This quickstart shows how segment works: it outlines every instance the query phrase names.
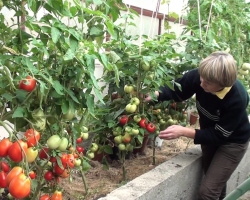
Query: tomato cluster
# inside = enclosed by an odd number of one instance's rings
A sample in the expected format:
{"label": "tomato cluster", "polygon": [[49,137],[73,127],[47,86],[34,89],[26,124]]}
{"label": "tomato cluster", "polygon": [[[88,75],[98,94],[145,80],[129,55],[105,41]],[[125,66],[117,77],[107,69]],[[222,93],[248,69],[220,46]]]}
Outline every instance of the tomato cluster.
{"label": "tomato cluster", "polygon": [[[73,168],[80,167],[84,160],[92,159],[91,156],[84,157],[84,149],[80,144],[76,138],[75,145],[69,144],[69,139],[72,135],[66,132],[64,136],[53,134],[44,138],[40,132],[32,128],[30,128],[24,132],[23,137],[17,138],[16,137],[10,138],[5,138],[0,141],[0,156],[2,159],[0,163],[0,188],[7,188],[10,196],[19,199],[25,198],[29,196],[32,198],[38,198],[38,196],[33,196],[32,187],[37,187],[38,183],[44,179],[45,183],[39,186],[51,189],[45,191],[48,192],[41,195],[40,199],[55,199],[59,200],[62,199],[62,193],[56,186],[61,178],[68,178]],[[81,130],[83,131],[80,135],[81,141],[88,140],[88,128],[83,126]],[[97,143],[92,143],[92,144],[88,151],[93,152],[97,151],[98,147]]]}

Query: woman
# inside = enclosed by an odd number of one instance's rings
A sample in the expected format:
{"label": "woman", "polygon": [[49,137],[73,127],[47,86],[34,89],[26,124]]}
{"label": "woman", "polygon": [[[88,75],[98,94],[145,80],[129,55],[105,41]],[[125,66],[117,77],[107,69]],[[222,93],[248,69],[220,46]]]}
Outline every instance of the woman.
{"label": "woman", "polygon": [[[201,62],[199,68],[185,73],[181,79],[176,80],[181,86],[181,90],[176,87],[174,91],[166,87],[161,87],[159,92],[155,93],[159,101],[169,100],[182,101],[196,95],[196,106],[199,114],[200,129],[197,129],[175,125],[171,126],[160,132],[159,138],[167,140],[175,139],[182,136],[194,139],[194,144],[201,144],[203,169],[205,174],[200,187],[198,197],[199,200],[212,200],[223,199],[226,195],[226,184],[234,170],[235,170],[247,150],[250,136],[250,127],[248,117],[246,110],[249,100],[248,94],[243,86],[237,79],[237,66],[233,56],[225,52],[214,52]],[[146,101],[151,100],[151,97],[147,97]]]}

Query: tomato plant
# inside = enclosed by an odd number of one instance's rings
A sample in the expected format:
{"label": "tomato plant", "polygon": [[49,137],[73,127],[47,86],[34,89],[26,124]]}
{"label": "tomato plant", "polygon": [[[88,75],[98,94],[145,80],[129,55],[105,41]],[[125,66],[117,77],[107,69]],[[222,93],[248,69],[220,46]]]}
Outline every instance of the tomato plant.
{"label": "tomato plant", "polygon": [[29,92],[33,91],[36,86],[36,81],[33,77],[29,76],[27,76],[26,79],[21,80],[19,84],[19,89],[25,90],[25,91]]}

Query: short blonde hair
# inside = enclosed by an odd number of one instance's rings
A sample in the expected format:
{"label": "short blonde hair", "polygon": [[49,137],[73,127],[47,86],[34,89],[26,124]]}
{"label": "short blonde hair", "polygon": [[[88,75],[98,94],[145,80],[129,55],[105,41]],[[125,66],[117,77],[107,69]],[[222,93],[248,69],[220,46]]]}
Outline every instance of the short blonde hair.
{"label": "short blonde hair", "polygon": [[218,84],[222,87],[228,87],[232,86],[235,82],[237,78],[237,65],[235,60],[232,55],[226,52],[218,51],[211,54],[203,60],[201,62],[198,69],[200,76],[207,81],[212,82]]}

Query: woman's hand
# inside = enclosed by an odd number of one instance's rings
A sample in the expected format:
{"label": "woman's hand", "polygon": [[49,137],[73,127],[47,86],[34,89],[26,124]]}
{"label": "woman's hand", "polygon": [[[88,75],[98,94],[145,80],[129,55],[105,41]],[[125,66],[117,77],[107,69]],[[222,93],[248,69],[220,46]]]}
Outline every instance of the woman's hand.
{"label": "woman's hand", "polygon": [[[144,97],[144,102],[149,102],[153,100],[153,99],[149,94],[147,95],[146,95],[145,99]],[[155,91],[155,95],[157,99],[159,96],[159,92],[157,91]]]}
{"label": "woman's hand", "polygon": [[160,132],[159,137],[159,138],[163,139],[168,140],[176,139],[182,136],[190,138],[194,138],[195,136],[195,129],[185,127],[178,125],[173,125],[164,130]]}

